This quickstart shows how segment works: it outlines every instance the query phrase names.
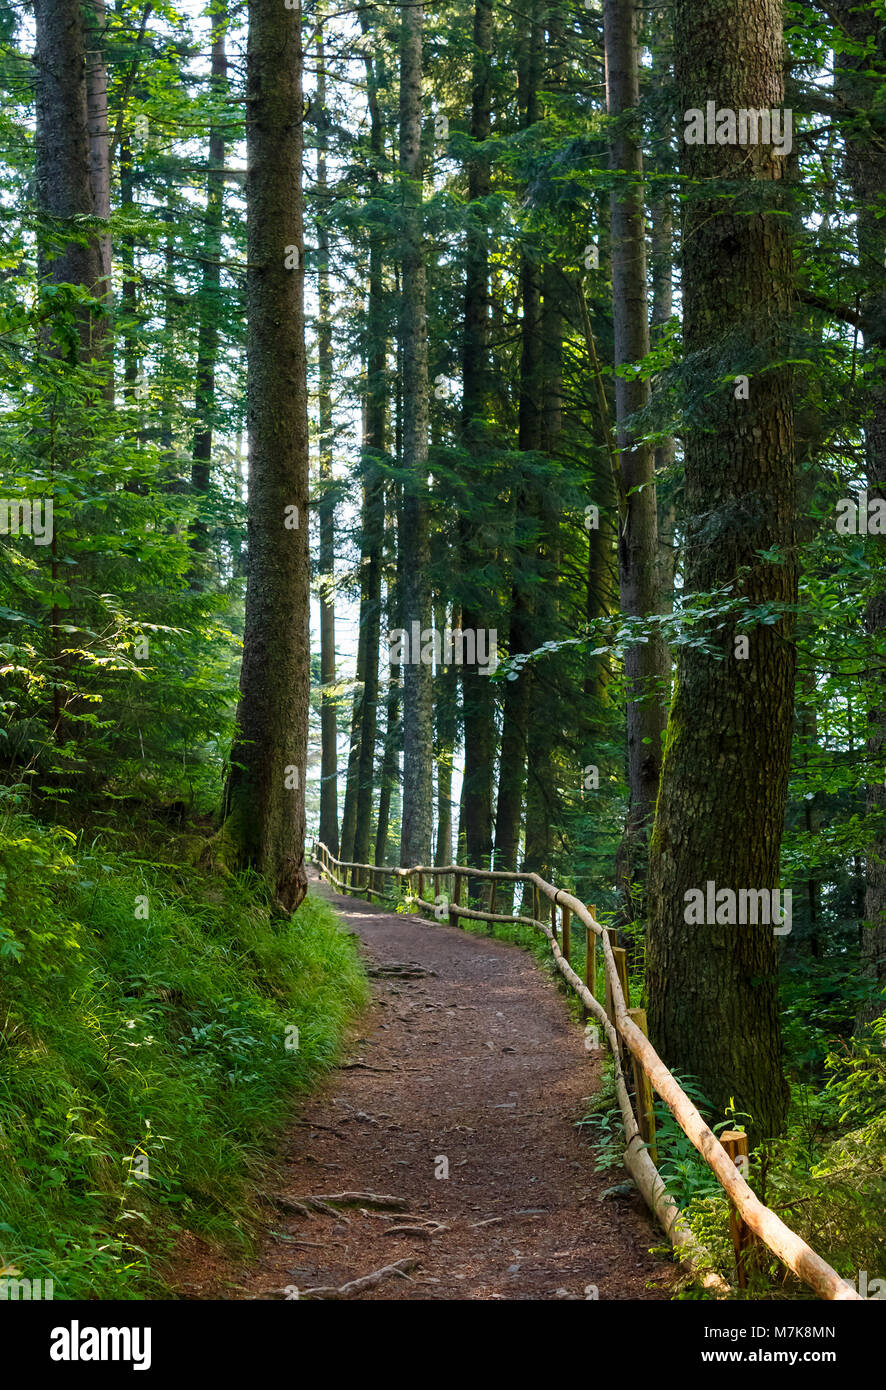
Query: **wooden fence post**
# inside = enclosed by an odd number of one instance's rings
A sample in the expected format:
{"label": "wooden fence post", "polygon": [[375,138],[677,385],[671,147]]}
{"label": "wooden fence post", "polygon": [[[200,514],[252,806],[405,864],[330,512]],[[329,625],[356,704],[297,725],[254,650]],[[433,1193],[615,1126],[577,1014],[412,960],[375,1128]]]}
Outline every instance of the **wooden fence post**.
{"label": "wooden fence post", "polygon": [[[496,881],[493,879],[484,881],[482,900],[483,909],[491,914],[495,912]],[[485,922],[484,925],[486,932],[489,936],[494,936],[494,922]],[[486,895],[486,889],[488,885],[488,899]]]}
{"label": "wooden fence post", "polygon": [[[615,966],[626,1008],[630,1006],[630,1001],[627,971],[627,954],[625,949],[614,945],[612,950]],[[610,992],[609,999],[609,1006],[607,1010],[610,1019],[617,1032],[616,1015],[613,999]],[[623,1070],[627,1059],[628,1049],[619,1035],[619,1049]],[[606,929],[612,931],[615,936],[615,929]]]}
{"label": "wooden fence post", "polygon": [[[641,1136],[647,1145],[653,1163],[657,1163],[657,1150],[655,1142],[655,1122],[653,1106],[653,1088],[644,1068],[635,1056],[631,1053],[635,1086],[637,1118]],[[628,1015],[644,1036],[648,1037],[646,1011],[641,1008],[629,1008]]]}
{"label": "wooden fence post", "polygon": [[[608,1017],[613,1021],[613,1012],[609,974],[606,964],[605,950],[603,956],[604,968],[605,1000],[605,1011]],[[614,954],[618,947],[617,929],[605,926],[604,930]]]}
{"label": "wooden fence post", "polygon": [[561,945],[562,953],[567,963],[569,963],[571,944],[571,910],[564,906],[562,910]]}
{"label": "wooden fence post", "polygon": [[626,1009],[630,1007],[630,999],[627,966],[627,953],[624,948],[614,947],[613,954],[617,972],[621,986]]}
{"label": "wooden fence post", "polygon": [[456,872],[453,876],[453,890],[449,908],[449,914],[450,926],[459,927],[459,918],[458,907],[460,899],[460,894],[461,876]]}
{"label": "wooden fence post", "polygon": [[[597,936],[590,926],[586,926],[586,949],[585,978],[584,983],[590,994],[596,998],[596,944]],[[589,913],[596,921],[596,907],[592,905],[587,905]],[[585,1006],[584,1014],[585,1020],[591,1017],[591,1011]]]}
{"label": "wooden fence post", "polygon": [[[746,1289],[748,1282],[748,1265],[755,1242],[754,1235],[734,1206],[730,1201],[730,1231],[735,1252],[737,1281],[740,1289]],[[746,1181],[748,1177],[749,1161],[748,1137],[745,1133],[735,1130],[722,1131],[719,1137],[722,1145]]]}
{"label": "wooden fence post", "polygon": [[550,906],[551,928],[554,941],[558,941],[557,914],[556,904],[554,900],[551,900]]}
{"label": "wooden fence post", "polygon": [[[424,885],[424,875],[420,870],[417,875],[417,895],[418,899],[423,899],[424,895],[423,889]],[[423,910],[419,904],[418,910],[420,914]]]}

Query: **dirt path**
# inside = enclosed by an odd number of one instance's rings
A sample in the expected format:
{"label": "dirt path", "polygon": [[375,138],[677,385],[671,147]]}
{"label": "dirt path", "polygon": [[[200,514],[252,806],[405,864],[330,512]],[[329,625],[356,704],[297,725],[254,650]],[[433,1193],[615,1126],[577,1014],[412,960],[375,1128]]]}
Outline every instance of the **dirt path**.
{"label": "dirt path", "polygon": [[647,1252],[658,1239],[636,1194],[601,1196],[625,1178],[623,1173],[594,1174],[591,1151],[574,1124],[598,1082],[599,1062],[585,1052],[581,1027],[570,1021],[564,1000],[530,955],[514,946],[411,917],[386,914],[358,900],[342,898],[315,880],[310,887],[329,899],[361,939],[370,971],[395,963],[415,963],[423,972],[412,978],[374,977],[374,1001],[353,1041],[348,1062],[314,1095],[287,1138],[285,1198],[359,1190],[405,1199],[405,1214],[355,1208],[305,1217],[282,1208],[257,1264],[222,1267],[192,1243],[176,1285],[183,1298],[263,1298],[288,1287],[337,1286],[410,1256],[420,1262],[408,1278],[392,1277],[359,1297],[377,1299],[521,1299],[584,1298],[595,1285],[600,1299],[664,1299],[674,1268]]}

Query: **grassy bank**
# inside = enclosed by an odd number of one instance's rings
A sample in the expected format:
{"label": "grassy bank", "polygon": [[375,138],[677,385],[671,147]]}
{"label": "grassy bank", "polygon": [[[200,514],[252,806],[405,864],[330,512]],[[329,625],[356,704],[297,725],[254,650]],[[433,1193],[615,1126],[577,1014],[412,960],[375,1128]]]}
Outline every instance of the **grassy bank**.
{"label": "grassy bank", "polygon": [[162,1264],[182,1228],[249,1248],[255,1186],[267,1168],[273,1140],[294,1102],[335,1061],[346,1024],[366,999],[366,985],[354,944],[325,903],[311,897],[290,921],[274,922],[252,882],[206,877],[191,867],[152,861],[150,845],[122,851],[104,835],[89,843],[65,830],[41,826],[23,815],[0,818],[0,1263],[29,1279],[53,1278],[56,1298],[162,1296]]}

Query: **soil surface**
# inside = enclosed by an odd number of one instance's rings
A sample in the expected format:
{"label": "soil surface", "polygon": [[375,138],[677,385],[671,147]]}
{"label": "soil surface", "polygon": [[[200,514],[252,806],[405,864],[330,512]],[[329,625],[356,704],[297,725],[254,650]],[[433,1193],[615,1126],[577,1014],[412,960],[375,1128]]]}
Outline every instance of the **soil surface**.
{"label": "soil surface", "polygon": [[[310,890],[327,898],[359,937],[373,984],[374,1003],[361,1018],[346,1060],[310,1099],[283,1143],[284,1184],[272,1197],[278,1208],[256,1262],[235,1264],[222,1261],[195,1237],[185,1243],[173,1285],[179,1298],[192,1299],[293,1298],[311,1289],[339,1287],[399,1261],[415,1261],[406,1275],[396,1274],[350,1296],[379,1300],[528,1299],[667,1299],[675,1267],[648,1251],[660,1241],[638,1196],[621,1170],[595,1174],[592,1149],[575,1124],[599,1082],[600,1055],[586,1052],[582,1027],[570,1019],[565,998],[529,953],[509,944],[410,916],[387,914],[357,899],[341,897],[313,877]],[[400,1198],[401,1208],[384,1210],[366,1200],[303,1214],[285,1203],[346,1192]]]}

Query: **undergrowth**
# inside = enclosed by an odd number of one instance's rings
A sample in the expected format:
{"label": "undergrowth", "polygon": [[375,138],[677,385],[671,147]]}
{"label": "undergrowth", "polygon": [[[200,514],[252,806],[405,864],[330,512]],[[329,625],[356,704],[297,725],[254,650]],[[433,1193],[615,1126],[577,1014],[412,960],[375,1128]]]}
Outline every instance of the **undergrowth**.
{"label": "undergrowth", "polygon": [[255,1187],[269,1167],[273,1141],[297,1097],[335,1062],[346,1025],[368,996],[354,944],[325,903],[311,896],[288,921],[272,920],[259,885],[247,878],[210,879],[190,866],[151,859],[150,848],[110,848],[106,834],[90,841],[15,813],[0,817],[0,1265],[30,1279],[53,1279],[55,1298],[163,1296],[163,1266],[183,1229],[248,1251],[255,1230]]}

